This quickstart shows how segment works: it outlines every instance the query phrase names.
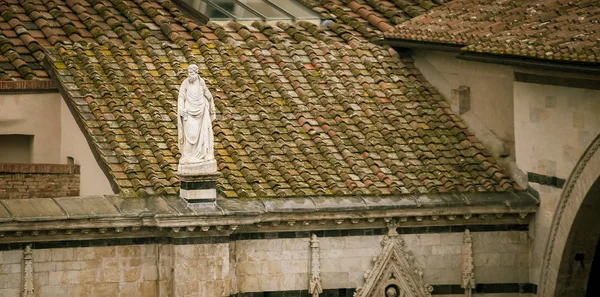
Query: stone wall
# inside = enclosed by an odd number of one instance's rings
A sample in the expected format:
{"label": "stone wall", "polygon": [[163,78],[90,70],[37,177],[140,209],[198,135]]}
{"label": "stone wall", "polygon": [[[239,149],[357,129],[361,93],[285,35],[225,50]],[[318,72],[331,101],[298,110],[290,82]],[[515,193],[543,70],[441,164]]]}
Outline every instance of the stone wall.
{"label": "stone wall", "polygon": [[218,244],[173,245],[173,276],[172,274],[174,296],[229,296],[230,292],[229,250],[228,243],[222,243]]}
{"label": "stone wall", "polygon": [[517,139],[517,162],[523,170],[566,179],[569,175],[582,154],[592,141],[600,132],[600,90],[594,90],[518,82],[515,82],[514,96],[515,100],[515,131]]}
{"label": "stone wall", "polygon": [[158,275],[156,262],[157,246],[153,245],[131,245],[129,246],[87,247],[34,250],[34,270],[36,290],[40,296],[56,297],[71,296],[157,296],[156,280]]}
{"label": "stone wall", "polygon": [[[27,158],[27,162],[39,164],[66,164],[68,157],[74,158],[74,163],[81,166],[81,195],[101,195],[114,193],[105,174],[100,168],[85,137],[58,91],[53,93],[19,94],[10,94],[4,93],[0,94],[0,131],[0,135],[27,135],[32,137],[31,152],[31,157]],[[0,154],[11,154],[11,152],[0,146]],[[13,157],[6,157],[4,162],[16,162]],[[11,147],[12,151],[19,148]]]}
{"label": "stone wall", "polygon": [[107,177],[100,167],[83,133],[77,124],[73,116],[69,110],[64,100],[60,103],[61,111],[61,134],[60,132],[61,145],[60,156],[61,160],[65,160],[69,157],[74,158],[74,163],[81,165],[81,195],[105,195],[114,193]]}
{"label": "stone wall", "polygon": [[[76,242],[33,245],[34,288],[37,296],[51,297],[82,296],[161,296],[278,296],[279,292],[287,292],[285,296],[305,296],[308,288],[310,250],[308,237],[246,240],[229,240],[225,237],[219,237],[226,240],[215,240],[211,238],[197,238],[178,240],[178,244],[160,244],[156,243],[107,246],[102,245],[118,242],[113,240],[97,240],[82,244]],[[373,268],[373,259],[381,250],[382,235],[366,235],[362,236],[338,236],[318,238],[320,245],[320,264],[323,289],[327,292],[324,296],[346,296],[350,296],[354,289],[364,284],[364,273]],[[528,253],[529,241],[526,231],[496,231],[492,232],[472,232],[474,257],[475,279],[478,284],[504,284],[511,286],[528,282]],[[461,283],[461,252],[463,232],[446,233],[406,234],[402,236],[406,243],[406,249],[414,254],[416,266],[423,269],[425,281],[439,288],[452,286],[456,289]],[[22,285],[23,249],[0,251],[0,296],[18,296]],[[512,297],[514,292],[500,294],[477,294],[473,296],[493,296]],[[92,242],[100,246],[68,247],[74,245],[86,245]]]}
{"label": "stone wall", "polygon": [[[453,90],[458,90],[462,85],[470,88],[470,101],[469,114],[480,122],[497,137],[510,144],[515,141],[513,121],[513,71],[511,67],[499,65],[455,59],[455,53],[422,50],[414,51],[415,64],[425,77],[448,101],[452,103]],[[458,106],[452,106],[453,110],[458,111]]]}
{"label": "stone wall", "polygon": [[[307,290],[309,269],[309,238],[292,238],[290,239],[246,240],[236,242],[237,266],[237,284],[240,292],[253,292]],[[526,231],[509,231],[507,232],[473,232],[473,244],[475,275],[477,283],[527,283],[529,279],[529,239]],[[368,236],[324,237],[319,239],[320,244],[321,272],[323,289],[354,288],[363,285],[365,272],[373,267],[372,260],[381,249],[381,235]],[[427,234],[410,234],[402,235],[408,250],[412,252],[417,266],[423,268],[424,279],[427,283],[439,285],[444,284],[461,284],[461,259],[462,233],[429,233]]]}
{"label": "stone wall", "polygon": [[0,297],[20,296],[20,292],[22,275],[22,262],[23,250],[13,250],[9,251],[0,251]]}
{"label": "stone wall", "polygon": [[0,163],[0,199],[17,199],[41,197],[53,197],[78,196],[80,189],[80,165],[45,164],[28,164]]}
{"label": "stone wall", "polygon": [[[573,170],[576,163],[595,137],[600,133],[600,91],[587,89],[547,85],[519,82],[515,82],[514,96],[515,100],[515,118],[516,150],[517,163],[523,171],[566,180]],[[563,192],[562,188],[555,185],[542,184],[534,181],[529,184],[540,193],[540,208],[537,213],[532,231],[535,238],[531,252],[532,263],[531,268],[531,278],[534,282],[538,282],[545,247],[548,233],[556,207],[557,202]]]}

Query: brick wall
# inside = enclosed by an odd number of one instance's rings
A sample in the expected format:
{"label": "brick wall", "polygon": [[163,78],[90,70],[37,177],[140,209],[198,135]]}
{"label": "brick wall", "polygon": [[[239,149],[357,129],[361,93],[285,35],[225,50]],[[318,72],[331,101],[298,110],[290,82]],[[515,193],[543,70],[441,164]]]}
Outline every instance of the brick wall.
{"label": "brick wall", "polygon": [[17,199],[41,197],[51,197],[78,196],[80,189],[80,169],[79,165],[50,164],[30,164],[8,163],[0,163],[0,199]]}

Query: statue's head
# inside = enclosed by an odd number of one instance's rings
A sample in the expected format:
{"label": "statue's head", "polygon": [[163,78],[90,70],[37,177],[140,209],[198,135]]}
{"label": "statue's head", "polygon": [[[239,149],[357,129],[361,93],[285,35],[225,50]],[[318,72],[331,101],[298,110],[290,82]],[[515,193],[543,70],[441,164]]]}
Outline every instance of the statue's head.
{"label": "statue's head", "polygon": [[190,83],[194,83],[198,78],[198,66],[195,64],[190,64],[187,69],[188,71],[188,80]]}
{"label": "statue's head", "polygon": [[391,286],[386,289],[386,296],[389,297],[396,297],[398,296],[398,292],[396,290],[393,286]]}
{"label": "statue's head", "polygon": [[193,76],[198,74],[198,66],[195,64],[190,64],[187,69],[188,69],[188,72],[189,76]]}

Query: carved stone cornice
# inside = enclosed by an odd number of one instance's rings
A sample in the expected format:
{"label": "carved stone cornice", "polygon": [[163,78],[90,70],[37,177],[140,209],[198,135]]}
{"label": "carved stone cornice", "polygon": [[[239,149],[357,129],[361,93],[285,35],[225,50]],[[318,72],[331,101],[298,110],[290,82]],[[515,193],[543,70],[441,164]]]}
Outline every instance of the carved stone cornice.
{"label": "carved stone cornice", "polygon": [[163,236],[178,237],[201,236],[226,236],[233,233],[246,232],[273,232],[348,229],[381,228],[393,220],[401,227],[449,226],[454,225],[525,224],[537,209],[538,200],[524,192],[512,193],[475,193],[470,196],[451,194],[447,196],[442,195],[393,197],[384,197],[300,198],[277,200],[255,200],[217,199],[218,207],[213,210],[197,209],[188,205],[178,197],[156,197],[144,199],[124,199],[114,196],[102,196],[28,199],[20,201],[0,200],[0,242],[29,242],[55,240],[131,237],[152,237]]}

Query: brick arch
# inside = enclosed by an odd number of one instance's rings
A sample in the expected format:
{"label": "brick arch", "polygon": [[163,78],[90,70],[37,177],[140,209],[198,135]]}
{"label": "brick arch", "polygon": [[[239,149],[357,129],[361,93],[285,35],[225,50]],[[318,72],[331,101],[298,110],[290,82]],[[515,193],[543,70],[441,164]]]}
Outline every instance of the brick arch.
{"label": "brick arch", "polygon": [[[598,135],[579,160],[565,185],[564,190],[556,207],[544,255],[541,274],[539,296],[550,297],[557,296],[584,296],[589,272],[594,251],[600,235],[600,227],[590,228],[589,223],[590,217],[597,222],[597,214],[590,214],[589,208],[600,210],[600,135]],[[575,284],[568,281],[583,277],[582,284]],[[575,259],[575,254],[583,254],[583,260]],[[578,294],[572,290],[579,290],[582,294]],[[573,266],[581,264],[581,268]],[[594,241],[589,238],[596,238]]]}

